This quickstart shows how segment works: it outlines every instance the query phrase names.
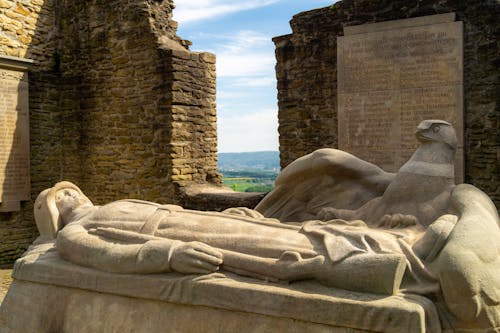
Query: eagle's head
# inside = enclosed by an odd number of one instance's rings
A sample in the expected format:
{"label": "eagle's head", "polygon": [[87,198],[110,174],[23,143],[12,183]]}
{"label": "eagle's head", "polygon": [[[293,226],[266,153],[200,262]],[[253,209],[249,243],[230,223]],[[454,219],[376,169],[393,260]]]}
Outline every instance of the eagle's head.
{"label": "eagle's head", "polygon": [[436,120],[432,119],[422,121],[417,127],[416,136],[418,141],[422,143],[437,142],[441,142],[447,144],[451,149],[455,150],[457,145],[457,138],[456,133],[452,125],[446,121],[440,120]]}

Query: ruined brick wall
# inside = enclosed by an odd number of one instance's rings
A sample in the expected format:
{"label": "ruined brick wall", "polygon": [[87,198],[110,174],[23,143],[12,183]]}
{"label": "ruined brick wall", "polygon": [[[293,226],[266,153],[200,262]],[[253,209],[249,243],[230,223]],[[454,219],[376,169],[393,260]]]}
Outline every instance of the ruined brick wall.
{"label": "ruined brick wall", "polygon": [[97,204],[127,197],[162,202],[179,202],[179,187],[195,183],[221,183],[216,171],[215,56],[208,53],[197,53],[188,51],[189,42],[176,36],[177,23],[172,20],[172,0],[158,1],[117,0],[105,1],[42,0],[0,0],[0,54],[22,57],[35,60],[35,65],[30,72],[30,121],[32,201],[23,203],[21,212],[0,213],[0,265],[11,262],[22,253],[37,235],[32,212],[32,203],[40,191],[61,180],[74,181]]}
{"label": "ruined brick wall", "polygon": [[335,40],[332,36],[336,35],[334,31],[320,29],[301,34],[294,29],[294,34],[275,38],[277,63],[276,68],[278,95],[278,105],[280,160],[282,169],[294,160],[320,148],[337,147],[336,80],[336,53]]}
{"label": "ruined brick wall", "polygon": [[465,182],[474,184],[492,197],[498,207],[500,207],[500,139],[499,127],[500,107],[498,103],[500,52],[498,37],[500,5],[494,0],[474,0],[465,2],[456,0],[436,1],[429,0],[417,1],[401,0],[395,1],[345,0],[330,7],[300,13],[291,20],[292,34],[275,38],[277,64],[276,68],[278,83],[280,151],[282,168],[298,157],[323,147],[338,147],[337,134],[337,107],[336,38],[343,35],[343,27],[347,26],[452,12],[457,13],[457,21],[464,21],[464,76]]}
{"label": "ruined brick wall", "polygon": [[[14,1],[16,0],[0,0],[0,54],[24,58],[28,57],[37,61],[39,67],[45,67],[51,63],[51,54],[55,47],[56,40],[53,38],[55,30],[54,1],[50,0]],[[42,24],[44,29],[39,29]]]}
{"label": "ruined brick wall", "polygon": [[[215,58],[211,54],[190,52],[186,47],[188,43],[175,35],[176,25],[171,19],[172,3],[167,1],[112,1],[88,3],[87,2],[64,1],[60,24],[62,29],[61,68],[64,80],[69,80],[79,87],[80,99],[70,93],[65,93],[63,104],[69,106],[65,112],[68,116],[67,133],[78,129],[80,141],[68,148],[68,156],[76,156],[80,161],[67,160],[69,170],[75,165],[81,166],[79,179],[83,189],[91,198],[100,203],[125,197],[145,199],[160,202],[176,202],[176,191],[178,186],[190,182],[217,181],[216,176],[215,91]],[[210,141],[210,150],[204,148]]]}
{"label": "ruined brick wall", "polygon": [[140,1],[116,1],[80,2],[67,0],[61,3],[60,25],[61,29],[60,67],[65,89],[62,98],[61,107],[65,117],[63,126],[64,130],[66,157],[64,163],[66,171],[90,198],[98,203],[125,197],[165,200],[173,193],[172,186],[169,182],[168,153],[169,132],[167,119],[170,107],[165,104],[164,97],[168,82],[162,82],[162,65],[157,44],[157,38],[150,28],[148,12]]}

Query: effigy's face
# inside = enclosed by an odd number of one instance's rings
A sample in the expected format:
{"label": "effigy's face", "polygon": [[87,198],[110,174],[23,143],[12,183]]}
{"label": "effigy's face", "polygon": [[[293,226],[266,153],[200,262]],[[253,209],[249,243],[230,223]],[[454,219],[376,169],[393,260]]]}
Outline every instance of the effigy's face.
{"label": "effigy's face", "polygon": [[56,205],[60,212],[64,212],[71,211],[83,205],[91,203],[89,199],[74,189],[68,188],[63,188],[65,189],[58,190],[55,196]]}

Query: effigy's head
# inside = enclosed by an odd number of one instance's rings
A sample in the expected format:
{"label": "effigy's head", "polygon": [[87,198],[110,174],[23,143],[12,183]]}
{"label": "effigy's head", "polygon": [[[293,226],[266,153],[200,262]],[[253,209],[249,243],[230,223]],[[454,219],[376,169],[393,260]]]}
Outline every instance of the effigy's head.
{"label": "effigy's head", "polygon": [[83,205],[92,205],[91,202],[76,185],[70,182],[64,181],[56,184],[52,187],[41,192],[36,199],[34,207],[34,215],[37,227],[38,230],[41,236],[52,238],[56,237],[58,231],[65,225],[64,216],[66,216],[77,208]]}
{"label": "effigy's head", "polygon": [[417,140],[423,143],[428,142],[442,142],[448,145],[451,149],[456,149],[457,143],[457,138],[455,130],[451,124],[445,121],[441,120],[430,119],[428,120],[423,120],[417,127],[416,134]]}

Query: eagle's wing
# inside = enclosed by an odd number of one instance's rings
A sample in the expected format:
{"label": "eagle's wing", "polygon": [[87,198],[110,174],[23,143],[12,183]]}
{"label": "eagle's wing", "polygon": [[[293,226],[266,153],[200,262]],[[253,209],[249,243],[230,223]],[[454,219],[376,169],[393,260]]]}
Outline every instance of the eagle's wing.
{"label": "eagle's wing", "polygon": [[462,184],[455,187],[451,195],[451,204],[452,212],[458,216],[458,220],[445,245],[434,261],[430,265],[431,269],[439,279],[446,307],[456,322],[455,329],[500,327],[500,222],[495,206],[486,194],[471,185]]}
{"label": "eagle's wing", "polygon": [[355,209],[377,196],[381,196],[396,174],[384,172],[378,167],[341,150],[324,148],[302,157],[296,160],[282,170],[275,183],[275,189],[271,192],[254,208],[266,217],[276,218],[283,222],[296,222],[314,219],[321,208],[328,207],[343,209]]}

